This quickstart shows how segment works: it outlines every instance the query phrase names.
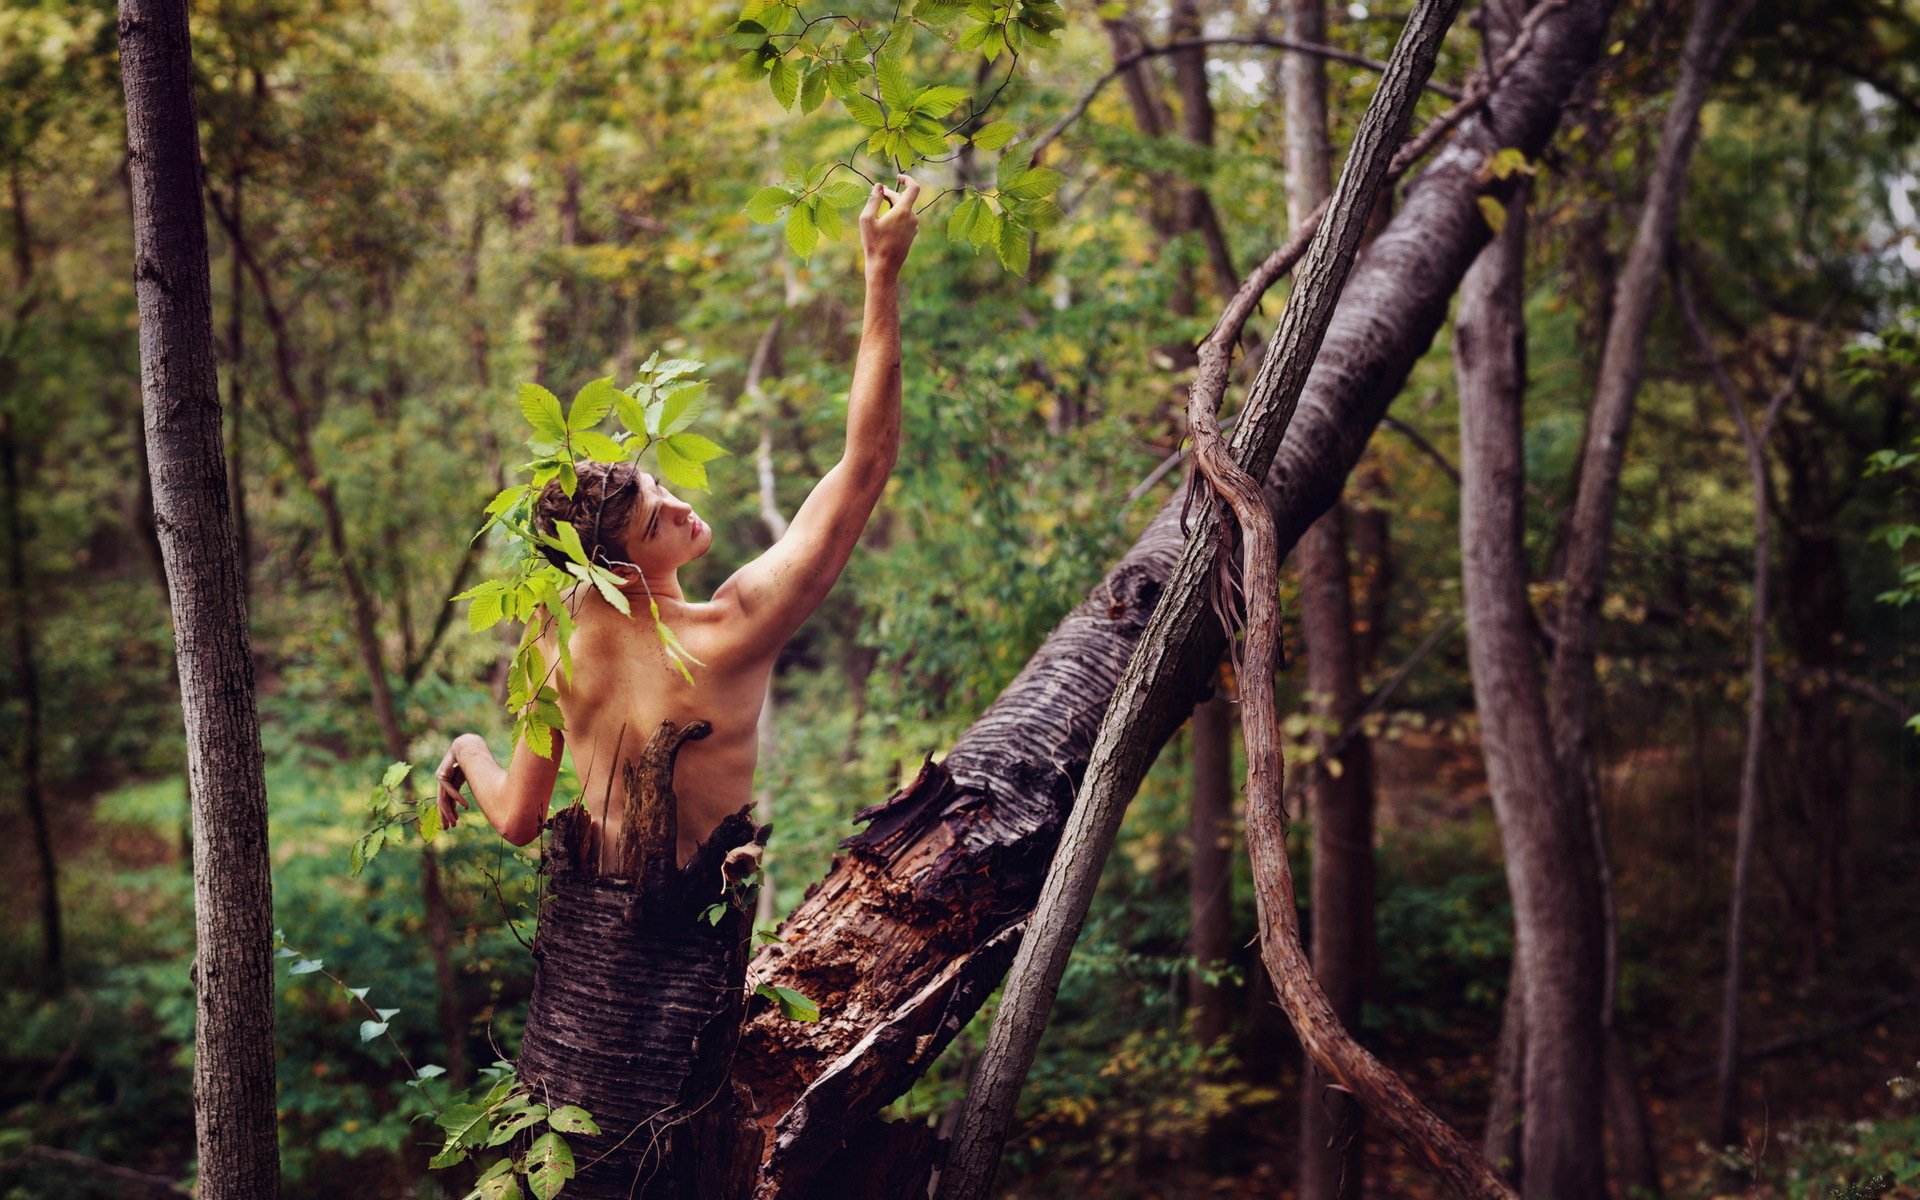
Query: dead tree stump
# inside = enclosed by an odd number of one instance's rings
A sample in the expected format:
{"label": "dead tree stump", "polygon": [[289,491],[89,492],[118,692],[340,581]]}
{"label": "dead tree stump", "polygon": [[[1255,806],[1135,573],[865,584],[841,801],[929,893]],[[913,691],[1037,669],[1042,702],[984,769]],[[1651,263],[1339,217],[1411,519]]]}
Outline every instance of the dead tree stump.
{"label": "dead tree stump", "polygon": [[[601,1134],[571,1137],[579,1174],[564,1188],[567,1197],[663,1200],[735,1200],[750,1194],[761,1155],[761,1137],[743,1090],[729,1078],[743,1013],[755,897],[740,881],[750,873],[768,830],[754,825],[746,808],[723,821],[683,868],[676,865],[677,809],[671,776],[680,746],[710,732],[704,721],[677,728],[668,721],[655,732],[639,758],[626,769],[622,831],[617,853],[604,874],[589,813],[572,807],[549,820],[550,842],[540,867],[547,880],[534,943],[535,979],[518,1067],[520,1081],[541,1104],[576,1104],[592,1114]],[[708,918],[715,903],[725,908],[717,922]]]}

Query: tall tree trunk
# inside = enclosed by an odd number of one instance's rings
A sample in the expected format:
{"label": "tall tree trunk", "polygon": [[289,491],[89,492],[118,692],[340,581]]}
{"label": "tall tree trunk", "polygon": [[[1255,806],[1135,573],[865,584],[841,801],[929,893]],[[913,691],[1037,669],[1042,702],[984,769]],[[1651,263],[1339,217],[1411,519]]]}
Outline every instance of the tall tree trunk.
{"label": "tall tree trunk", "polygon": [[193,1079],[200,1195],[210,1200],[273,1200],[279,1189],[274,1046],[273,920],[266,795],[244,592],[238,570],[223,459],[209,266],[187,9],[184,0],[125,0],[118,9],[120,58],[127,108],[145,426],[157,522],[169,583],[193,805],[196,1023]]}
{"label": "tall tree trunk", "polygon": [[1465,278],[1453,347],[1460,394],[1462,583],[1467,617],[1470,666],[1489,784],[1501,833],[1515,917],[1518,1002],[1508,1012],[1524,1022],[1519,1160],[1523,1196],[1543,1199],[1605,1196],[1602,1126],[1601,926],[1594,846],[1582,796],[1563,785],[1554,754],[1526,589],[1522,415],[1526,383],[1523,315],[1526,202],[1523,194],[1508,205],[1505,228]]}
{"label": "tall tree trunk", "polygon": [[[1307,656],[1306,688],[1317,724],[1312,738],[1318,755],[1307,771],[1306,792],[1312,851],[1309,885],[1312,917],[1311,947],[1315,976],[1342,1024],[1357,1027],[1373,949],[1373,801],[1371,747],[1365,736],[1346,737],[1344,749],[1333,751],[1361,714],[1361,652],[1356,640],[1345,502],[1338,502],[1310,528],[1295,549],[1301,581],[1301,633]],[[1364,1155],[1360,1107],[1310,1062],[1303,1068],[1299,1133],[1299,1194],[1303,1200],[1331,1200],[1362,1195]],[[1282,56],[1281,85],[1286,113],[1287,206],[1290,228],[1300,228],[1331,191],[1331,161],[1324,63],[1317,57],[1298,53]],[[1323,44],[1326,39],[1325,0],[1286,0],[1284,33],[1293,40]]]}
{"label": "tall tree trunk", "polygon": [[[868,825],[783,926],[784,941],[761,952],[749,979],[793,987],[822,1002],[822,1020],[804,1026],[765,1015],[749,1019],[735,1070],[760,1099],[771,1136],[766,1172],[773,1179],[809,1176],[936,1057],[998,983],[1086,767],[1101,714],[1183,550],[1178,496],[1155,517],[1128,553],[1046,640],[1013,683],[935,765],[886,803],[862,814]],[[1409,188],[1399,212],[1367,248],[1349,278],[1296,412],[1266,478],[1283,550],[1332,503],[1387,406],[1440,327],[1460,278],[1490,235],[1477,198],[1506,186],[1480,177],[1487,158],[1507,146],[1535,156],[1544,148],[1572,88],[1599,54],[1612,5],[1605,0],[1572,0],[1541,15],[1526,45],[1493,85],[1484,113],[1468,116]],[[1175,649],[1187,671],[1138,735],[1147,750],[1157,749],[1186,717],[1224,643],[1210,623],[1199,622]]]}
{"label": "tall tree trunk", "polygon": [[1224,987],[1209,980],[1233,954],[1231,925],[1232,907],[1233,785],[1231,742],[1233,720],[1231,704],[1222,692],[1196,707],[1190,723],[1192,786],[1189,827],[1189,950],[1195,964],[1188,978],[1193,1037],[1202,1047],[1214,1045],[1228,1030],[1231,1016]]}
{"label": "tall tree trunk", "polygon": [[[1681,64],[1632,243],[1614,289],[1573,505],[1569,513],[1562,595],[1549,674],[1550,724],[1562,780],[1586,807],[1600,894],[1602,933],[1601,1019],[1607,1040],[1620,1043],[1603,1056],[1602,1068],[1630,1069],[1632,1058],[1615,1023],[1614,992],[1617,975],[1617,939],[1610,874],[1603,837],[1597,767],[1593,747],[1593,713],[1597,691],[1595,665],[1600,611],[1627,439],[1644,363],[1646,335],[1659,297],[1662,262],[1670,246],[1710,79],[1753,0],[1697,0],[1686,37]],[[1616,1139],[1644,1131],[1637,1084],[1623,1079],[1608,1091],[1634,1103],[1629,1110],[1615,1109],[1611,1122]],[[1528,1011],[1529,1069],[1534,1060],[1534,1044],[1546,1035],[1545,1016]],[[1651,1148],[1639,1144],[1627,1158],[1651,1165]],[[1657,1177],[1622,1181],[1629,1186],[1658,1189]],[[1570,1142],[1567,1148],[1577,1162],[1587,1152]],[[1525,981],[1528,1000],[1537,993],[1534,980]]]}
{"label": "tall tree trunk", "polygon": [[[250,591],[252,552],[245,475],[245,393],[244,389],[245,335],[244,309],[245,275],[239,246],[230,246],[227,351],[229,359],[228,399],[228,477],[235,532],[237,560],[243,589]],[[232,185],[231,207],[235,228],[244,228],[244,186],[242,176],[237,172]]]}
{"label": "tall tree trunk", "polygon": [[[980,1200],[991,1182],[1025,1078],[1126,805],[1160,743],[1140,737],[1177,698],[1191,697],[1191,664],[1180,652],[1197,630],[1209,578],[1226,590],[1214,562],[1225,536],[1220,506],[1209,496],[1183,550],[1181,561],[1138,642],[1099,727],[1086,772],[1011,969],[937,1193],[941,1200]],[[1421,0],[1412,13],[1356,135],[1351,156],[1298,271],[1278,328],[1247,397],[1231,457],[1247,460],[1232,470],[1265,472],[1292,417],[1350,271],[1375,202],[1458,0]],[[1198,451],[1221,446],[1214,416],[1224,392],[1236,326],[1222,323],[1203,345],[1187,411]],[[1269,638],[1241,681],[1249,722],[1271,716],[1273,663]],[[1245,571],[1251,647],[1259,614],[1277,604],[1274,552],[1261,574]],[[1289,1003],[1287,1012],[1311,1053],[1316,1030],[1338,1043],[1340,1030],[1324,1030],[1324,1013]],[[1255,756],[1256,743],[1249,741],[1249,793],[1262,786],[1278,787],[1277,764]],[[1264,521],[1263,537],[1272,539],[1273,524],[1250,477],[1245,478]],[[1300,981],[1275,976],[1284,997],[1292,998]],[[1236,500],[1242,537],[1254,535]],[[1267,546],[1249,542],[1249,559]],[[1353,1087],[1360,1078],[1342,1074],[1342,1083]]]}

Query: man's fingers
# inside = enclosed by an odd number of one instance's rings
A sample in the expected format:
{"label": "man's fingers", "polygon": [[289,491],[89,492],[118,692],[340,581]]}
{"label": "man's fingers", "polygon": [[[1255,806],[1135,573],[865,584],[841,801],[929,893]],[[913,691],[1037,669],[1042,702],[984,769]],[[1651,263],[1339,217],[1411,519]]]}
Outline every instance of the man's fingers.
{"label": "man's fingers", "polygon": [[860,214],[860,220],[870,220],[880,215],[882,196],[884,189],[880,184],[876,183],[869,195],[867,201]]}
{"label": "man's fingers", "polygon": [[910,208],[918,198],[921,192],[921,186],[919,182],[909,175],[902,174],[899,178],[904,185],[900,202]]}

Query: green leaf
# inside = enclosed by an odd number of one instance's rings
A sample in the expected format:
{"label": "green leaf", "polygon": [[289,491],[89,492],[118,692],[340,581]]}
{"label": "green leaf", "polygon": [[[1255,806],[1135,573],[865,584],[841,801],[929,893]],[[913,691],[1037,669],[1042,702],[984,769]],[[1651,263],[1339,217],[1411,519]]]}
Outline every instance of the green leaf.
{"label": "green leaf", "polygon": [[859,184],[843,179],[830,184],[821,189],[818,198],[824,204],[833,208],[842,210],[863,205],[869,193],[867,189]]}
{"label": "green leaf", "polygon": [[576,394],[569,408],[566,427],[569,434],[591,429],[603,420],[611,408],[615,398],[619,393],[611,377],[603,377],[592,381],[582,387]]}
{"label": "green leaf", "polygon": [[965,243],[973,223],[984,203],[978,196],[968,195],[957,204],[947,220],[946,234],[950,242],[957,245]]}
{"label": "green leaf", "polygon": [[503,605],[504,596],[502,592],[489,592],[473,597],[468,614],[470,632],[481,632],[497,624],[504,616]]}
{"label": "green leaf", "polygon": [[444,1169],[458,1164],[466,1159],[468,1155],[468,1150],[455,1144],[449,1143],[429,1161],[429,1169]]}
{"label": "green leaf", "polygon": [[812,113],[818,109],[825,99],[827,88],[827,71],[816,62],[808,67],[803,74],[799,94],[799,107],[803,115]]}
{"label": "green leaf", "polygon": [[585,565],[590,561],[577,531],[571,522],[563,521],[555,521],[555,536],[543,540],[549,545],[561,550],[573,563]]}
{"label": "green leaf", "polygon": [[834,95],[846,102],[856,95],[868,75],[863,63],[852,59],[842,59],[829,64],[826,70],[828,90]]}
{"label": "green leaf", "polygon": [[729,32],[726,39],[729,45],[737,49],[753,50],[766,43],[767,28],[755,21],[743,20],[736,23]]}
{"label": "green leaf", "polygon": [[418,1068],[415,1074],[419,1080],[428,1080],[442,1076],[446,1073],[446,1068],[436,1064],[427,1064]]}
{"label": "green leaf", "polygon": [[915,152],[923,157],[931,158],[940,156],[948,150],[948,144],[944,134],[937,130],[927,130],[915,127],[907,130],[904,135],[905,139]]}
{"label": "green leaf", "polygon": [[608,435],[591,429],[573,434],[574,451],[594,462],[611,463],[623,461],[627,456],[626,448]]}
{"label": "green leaf", "polygon": [[840,238],[842,231],[842,222],[838,211],[830,206],[817,201],[811,206],[811,214],[822,240],[826,242],[835,242]]}
{"label": "green leaf", "polygon": [[988,152],[999,150],[1011,142],[1018,131],[1013,123],[1004,120],[993,122],[982,127],[973,134],[971,142],[977,149]]}
{"label": "green leaf", "polygon": [[677,450],[670,439],[656,443],[654,448],[661,473],[673,487],[705,491],[709,490],[706,470],[703,465],[688,458]]}
{"label": "green leaf", "polygon": [[646,369],[650,370],[653,382],[657,385],[700,371],[706,364],[699,360],[680,358],[666,360]]}
{"label": "green leaf", "polygon": [[456,1145],[472,1148],[480,1146],[484,1142],[487,1108],[469,1103],[452,1104],[436,1117],[436,1123],[447,1135],[449,1147]]}
{"label": "green leaf", "polygon": [[798,95],[800,80],[799,68],[789,59],[782,58],[775,61],[768,75],[769,86],[775,99],[783,109],[790,109]]}
{"label": "green leaf", "polygon": [[692,462],[701,464],[730,455],[728,451],[701,435],[689,433],[678,433],[669,437],[665,444],[671,445],[676,453]]}
{"label": "green leaf", "polygon": [[562,1133],[600,1134],[600,1128],[588,1112],[578,1106],[569,1105],[554,1109],[549,1118],[550,1127]]}
{"label": "green leaf", "polygon": [[1022,199],[1038,199],[1051,195],[1064,181],[1064,175],[1049,168],[1032,168],[1021,171],[999,185],[999,189],[1003,194]]}
{"label": "green leaf", "polygon": [[363,1042],[370,1041],[386,1033],[388,1028],[388,1023],[383,1021],[363,1020],[359,1026],[360,1037]]}
{"label": "green leaf", "polygon": [[803,259],[809,258],[819,242],[819,231],[807,206],[796,205],[790,213],[785,226],[786,240],[795,253]]}
{"label": "green leaf", "polygon": [[755,990],[755,995],[772,1001],[784,1018],[802,1022],[817,1022],[820,1018],[819,1006],[804,994],[793,989],[761,983]]}
{"label": "green leaf", "polygon": [[981,211],[976,218],[970,231],[970,239],[976,247],[997,246],[1002,232],[1003,218],[983,202]]}
{"label": "green leaf", "polygon": [[526,1156],[528,1187],[539,1200],[551,1200],[575,1174],[575,1160],[570,1146],[558,1133],[550,1131],[536,1139],[528,1149]]}
{"label": "green leaf", "polygon": [[427,804],[421,807],[418,823],[419,831],[424,842],[431,844],[443,831],[441,813],[437,804]]}
{"label": "green leaf", "polygon": [[487,1146],[498,1146],[508,1141],[518,1133],[545,1118],[548,1111],[545,1106],[535,1105],[522,1109],[494,1126],[487,1140]]}
{"label": "green leaf", "polygon": [[711,926],[717,926],[725,916],[728,906],[724,903],[715,903],[706,907],[700,915],[702,920]]}
{"label": "green leaf", "polygon": [[944,117],[951,113],[968,94],[965,89],[948,85],[941,85],[923,89],[914,96],[909,106],[915,111],[936,118]]}
{"label": "green leaf", "polygon": [[756,191],[746,204],[744,211],[753,222],[764,224],[771,223],[777,219],[779,210],[794,201],[794,193],[789,189],[776,186],[767,186]]}
{"label": "green leaf", "polygon": [[879,104],[863,93],[854,92],[842,97],[842,101],[848,112],[856,121],[865,126],[878,129],[885,125],[886,118]]}
{"label": "green leaf", "polygon": [[527,383],[520,386],[519,393],[519,403],[522,413],[537,436],[553,441],[565,441],[566,427],[557,397],[545,388],[535,384]]}
{"label": "green leaf", "polygon": [[396,761],[388,766],[384,771],[381,782],[382,788],[390,791],[398,788],[411,771],[411,764],[404,761]]}
{"label": "green leaf", "polygon": [[1476,198],[1476,203],[1485,221],[1496,236],[1503,232],[1507,216],[1506,208],[1493,196],[1482,195]]}
{"label": "green leaf", "polygon": [[1015,275],[1024,276],[1029,268],[1030,249],[1031,245],[1028,231],[1010,222],[1003,222],[999,235],[997,245],[998,256],[1005,269]]}
{"label": "green leaf", "polygon": [[520,1185],[518,1177],[511,1172],[511,1160],[506,1160],[509,1170],[503,1173],[490,1176],[477,1183],[471,1196],[476,1200],[524,1200],[524,1192]]}
{"label": "green leaf", "polygon": [[882,53],[876,64],[877,81],[881,99],[890,111],[898,111],[910,109],[913,98],[913,93],[897,60]]}
{"label": "green leaf", "polygon": [[659,419],[659,435],[670,438],[692,425],[704,411],[708,403],[707,382],[702,381],[678,388],[665,399],[661,407]]}
{"label": "green leaf", "polygon": [[289,967],[289,974],[295,976],[309,974],[321,971],[323,966],[323,960],[311,959],[302,959]]}
{"label": "green leaf", "polygon": [[967,8],[969,0],[919,0],[912,11],[914,18],[936,25],[948,23],[958,18]]}

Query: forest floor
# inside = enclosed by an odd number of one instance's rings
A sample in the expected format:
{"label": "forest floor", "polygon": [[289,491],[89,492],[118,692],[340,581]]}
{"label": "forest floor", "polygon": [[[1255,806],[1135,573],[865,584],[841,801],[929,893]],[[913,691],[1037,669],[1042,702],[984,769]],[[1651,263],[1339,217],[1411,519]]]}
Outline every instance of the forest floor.
{"label": "forest floor", "polygon": [[[1729,822],[1670,815],[1692,776],[1679,752],[1656,747],[1625,756],[1610,776],[1609,834],[1616,862],[1636,864],[1617,881],[1623,946],[1622,1012],[1639,1064],[1666,1187],[1674,1197],[1744,1196],[1847,1200],[1920,1197],[1912,1177],[1881,1188],[1873,1179],[1920,1172],[1920,1107],[1890,1090],[1889,1080],[1920,1075],[1920,947],[1914,944],[1913,884],[1920,840],[1877,832],[1856,843],[1849,928],[1823,937],[1790,909],[1791,855],[1761,863],[1745,1043],[1778,1051],[1750,1063],[1742,1093],[1750,1143],[1742,1154],[1718,1155],[1702,1139],[1711,1117],[1724,913],[1721,882]],[[1127,1137],[1124,1130],[1044,1120],[1027,1132],[1047,1147],[1048,1168],[1015,1180],[1007,1195],[1184,1198],[1290,1198],[1299,1054],[1268,1029],[1267,1039],[1241,1056],[1243,1074],[1261,1077],[1198,1137]],[[1380,843],[1406,851],[1439,838],[1497,870],[1497,844],[1475,746],[1442,732],[1413,731],[1378,747]],[[89,914],[115,909],[113,928],[138,937],[154,871],[185,870],[180,840],[158,827],[98,821],[82,790],[56,798],[70,938],[88,936]],[[1417,1041],[1404,1038],[1376,1047],[1422,1097],[1473,1139],[1481,1132],[1496,1022],[1483,1018]],[[21,814],[0,814],[0,873],[15,884],[0,893],[0,914],[14,930],[37,921],[37,865]],[[1373,1138],[1366,1149],[1369,1194],[1422,1200],[1440,1193],[1399,1147]],[[15,994],[30,981],[18,952],[6,955]],[[1094,1114],[1095,1124],[1126,1114]]]}

